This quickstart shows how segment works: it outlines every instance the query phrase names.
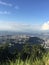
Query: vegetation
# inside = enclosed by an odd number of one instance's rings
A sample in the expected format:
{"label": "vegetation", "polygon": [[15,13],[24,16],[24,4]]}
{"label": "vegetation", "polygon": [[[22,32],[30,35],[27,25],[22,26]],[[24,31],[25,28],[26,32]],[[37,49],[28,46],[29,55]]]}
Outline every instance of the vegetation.
{"label": "vegetation", "polygon": [[36,45],[30,45],[28,44],[26,45],[27,44],[23,45],[23,49],[20,51],[19,52],[17,48],[15,48],[12,54],[9,50],[9,46],[7,45],[1,46],[0,49],[0,65],[49,65],[48,62],[49,64],[49,53],[47,53],[43,46],[39,45],[34,44]]}

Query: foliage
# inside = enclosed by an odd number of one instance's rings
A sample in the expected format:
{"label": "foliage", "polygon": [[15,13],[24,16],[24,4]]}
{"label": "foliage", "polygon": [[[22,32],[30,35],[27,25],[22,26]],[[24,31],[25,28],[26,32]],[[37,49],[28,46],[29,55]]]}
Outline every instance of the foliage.
{"label": "foliage", "polygon": [[17,58],[15,62],[9,60],[9,62],[6,62],[0,63],[0,65],[49,65],[49,53],[47,54],[46,54],[41,58],[43,59],[38,59],[38,58],[34,61],[33,61],[29,59],[30,60],[27,59],[24,61],[19,58],[18,60]]}
{"label": "foliage", "polygon": [[49,58],[49,53],[46,53],[46,51],[43,46],[39,45],[34,45],[24,44],[23,47],[24,48],[20,51],[19,52],[17,48],[16,47],[12,53],[9,51],[9,46],[7,45],[1,46],[0,49],[0,65],[45,65],[47,63],[48,65],[48,62],[47,62]]}

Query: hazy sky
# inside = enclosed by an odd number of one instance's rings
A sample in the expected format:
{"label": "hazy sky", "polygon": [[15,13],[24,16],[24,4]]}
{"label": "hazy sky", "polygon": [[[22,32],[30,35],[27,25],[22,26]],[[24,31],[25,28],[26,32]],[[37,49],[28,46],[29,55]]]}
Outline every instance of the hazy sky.
{"label": "hazy sky", "polygon": [[0,30],[7,30],[20,31],[30,31],[33,30],[31,31],[36,30],[49,30],[49,0],[0,0]]}

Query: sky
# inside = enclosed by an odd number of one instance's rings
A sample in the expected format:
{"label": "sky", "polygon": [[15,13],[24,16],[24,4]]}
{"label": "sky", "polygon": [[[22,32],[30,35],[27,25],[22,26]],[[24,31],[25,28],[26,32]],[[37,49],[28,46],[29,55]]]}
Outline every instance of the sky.
{"label": "sky", "polygon": [[15,31],[29,31],[27,32],[37,30],[42,30],[40,31],[47,30],[45,31],[49,30],[49,0],[0,0],[0,30],[4,30]]}

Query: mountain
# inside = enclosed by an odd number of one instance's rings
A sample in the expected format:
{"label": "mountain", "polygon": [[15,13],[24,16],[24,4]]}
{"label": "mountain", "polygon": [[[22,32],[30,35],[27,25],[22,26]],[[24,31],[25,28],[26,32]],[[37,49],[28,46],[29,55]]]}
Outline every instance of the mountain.
{"label": "mountain", "polygon": [[39,38],[40,37],[30,37],[26,42],[26,43],[33,44],[43,44],[44,42],[44,40]]}

